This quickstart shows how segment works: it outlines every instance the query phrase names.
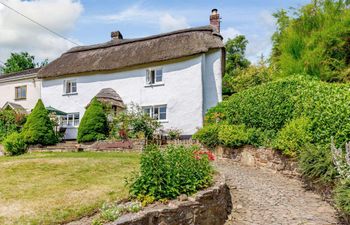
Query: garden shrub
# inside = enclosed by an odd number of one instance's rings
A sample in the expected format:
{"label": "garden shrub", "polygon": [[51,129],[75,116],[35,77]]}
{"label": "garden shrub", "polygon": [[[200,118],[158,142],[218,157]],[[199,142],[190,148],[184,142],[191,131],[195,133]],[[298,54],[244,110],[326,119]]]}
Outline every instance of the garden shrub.
{"label": "garden shrub", "polygon": [[103,108],[103,105],[95,98],[94,98],[85,112],[78,129],[78,135],[77,139],[79,143],[86,142],[90,142],[104,139],[108,136],[109,126],[108,128],[107,118],[106,114]]}
{"label": "garden shrub", "polygon": [[19,132],[26,120],[26,116],[24,114],[18,113],[12,110],[4,109],[6,110],[0,110],[0,142],[8,135],[14,132]]}
{"label": "garden shrub", "polygon": [[31,113],[28,117],[26,122],[23,127],[21,134],[23,135],[24,140],[27,144],[31,144],[33,145],[37,144],[46,145],[52,145],[57,143],[58,139],[54,131],[53,123],[49,117],[49,113],[46,109],[42,101],[39,99],[36,105]]}
{"label": "garden shrub", "polygon": [[212,183],[213,175],[213,169],[208,159],[207,155],[203,154],[199,157],[195,157],[195,153],[198,148],[193,147],[175,146],[168,146],[165,150],[161,150],[156,146],[148,146],[143,153],[141,159],[141,164],[140,173],[131,181],[130,188],[130,194],[135,197],[142,199],[146,197],[156,200],[165,199],[171,199],[175,198],[181,194],[185,194],[190,195],[201,189],[208,187]]}
{"label": "garden shrub", "polygon": [[254,131],[250,129],[247,129],[244,124],[238,125],[228,125],[224,124],[226,125],[221,125],[219,129],[218,136],[219,142],[225,146],[230,147],[238,147],[247,144],[249,144]]}
{"label": "garden shrub", "polygon": [[302,118],[295,119],[289,122],[286,126],[281,129],[277,135],[276,139],[274,142],[274,147],[280,150],[282,150],[285,155],[293,157],[297,156],[299,152],[307,146],[310,142],[312,138],[309,130],[310,124],[310,120],[304,117],[300,117]]}
{"label": "garden shrub", "polygon": [[206,146],[210,148],[215,148],[220,143],[218,138],[219,126],[218,124],[212,124],[205,126],[196,132],[192,137],[193,139],[198,140],[203,144]]}
{"label": "garden shrub", "polygon": [[342,212],[348,216],[350,216],[350,179],[345,179],[347,180],[344,180],[338,184],[336,189],[335,190],[335,201],[337,206]]}
{"label": "garden shrub", "polygon": [[303,177],[307,180],[316,183],[323,185],[333,185],[334,181],[338,175],[337,171],[333,164],[332,155],[328,146],[319,146],[309,145],[300,152],[299,166]]}
{"label": "garden shrub", "polygon": [[16,132],[15,132],[11,134],[4,139],[3,144],[5,150],[5,154],[11,156],[23,154],[27,151],[27,144],[26,144],[22,135]]}

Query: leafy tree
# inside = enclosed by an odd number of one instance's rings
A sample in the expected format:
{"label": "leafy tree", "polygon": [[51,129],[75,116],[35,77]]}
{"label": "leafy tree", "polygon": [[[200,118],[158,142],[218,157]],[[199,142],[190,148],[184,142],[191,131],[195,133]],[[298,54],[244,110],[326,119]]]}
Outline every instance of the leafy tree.
{"label": "leafy tree", "polygon": [[245,58],[245,54],[246,48],[248,41],[244,35],[239,35],[233,39],[229,39],[226,43],[225,45],[226,51],[226,69],[225,74],[223,80],[223,95],[231,95],[233,92],[230,87],[229,82],[231,78],[236,76],[238,72],[239,71],[243,69],[248,67],[250,64],[249,60]]}
{"label": "leafy tree", "polygon": [[77,138],[78,142],[90,142],[98,140],[105,139],[108,135],[109,128],[108,126],[107,117],[102,104],[95,98],[94,98],[87,109],[81,121],[78,131],[78,136]]}
{"label": "leafy tree", "polygon": [[280,69],[282,74],[290,75],[295,74],[307,74],[321,79],[325,81],[345,81],[350,80],[350,72],[349,68],[350,62],[350,14],[349,1],[339,0],[313,0],[311,3],[293,11],[289,14],[283,10],[273,14],[277,19],[278,28],[272,38],[273,42],[273,49],[271,57],[271,61],[273,65]]}
{"label": "leafy tree", "polygon": [[58,139],[54,132],[53,124],[49,117],[49,113],[46,109],[42,101],[39,99],[35,107],[31,113],[28,117],[26,122],[22,130],[22,134],[24,139],[27,144],[31,144],[36,145],[34,144],[49,145],[56,144],[58,141]]}
{"label": "leafy tree", "polygon": [[11,53],[11,55],[7,60],[4,65],[0,68],[2,72],[6,74],[8,73],[17,72],[37,67],[41,67],[46,65],[48,64],[48,60],[46,59],[43,61],[39,63],[35,63],[35,57],[31,55],[27,52],[23,52],[19,53]]}

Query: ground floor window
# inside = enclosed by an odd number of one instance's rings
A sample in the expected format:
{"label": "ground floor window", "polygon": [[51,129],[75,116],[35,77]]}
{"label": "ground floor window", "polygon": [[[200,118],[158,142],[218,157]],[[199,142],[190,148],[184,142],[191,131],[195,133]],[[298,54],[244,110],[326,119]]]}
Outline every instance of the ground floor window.
{"label": "ground floor window", "polygon": [[157,120],[162,121],[166,120],[167,118],[167,105],[158,105],[154,106],[146,106],[142,107],[144,112],[144,113]]}
{"label": "ground floor window", "polygon": [[61,127],[75,127],[79,126],[80,121],[80,117],[79,113],[68,113],[68,114],[63,116],[59,116],[59,123]]}

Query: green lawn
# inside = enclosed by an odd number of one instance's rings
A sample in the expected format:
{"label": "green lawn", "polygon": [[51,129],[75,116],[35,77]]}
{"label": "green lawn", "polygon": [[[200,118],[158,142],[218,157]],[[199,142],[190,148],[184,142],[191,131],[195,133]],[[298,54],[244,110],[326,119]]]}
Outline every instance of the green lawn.
{"label": "green lawn", "polygon": [[92,153],[83,152],[79,153],[38,153],[28,154],[17,157],[0,157],[0,224],[58,224],[64,222],[71,221],[80,217],[91,213],[95,210],[105,201],[111,201],[121,199],[127,197],[127,191],[125,187],[124,178],[128,176],[138,167],[140,155],[136,153]]}

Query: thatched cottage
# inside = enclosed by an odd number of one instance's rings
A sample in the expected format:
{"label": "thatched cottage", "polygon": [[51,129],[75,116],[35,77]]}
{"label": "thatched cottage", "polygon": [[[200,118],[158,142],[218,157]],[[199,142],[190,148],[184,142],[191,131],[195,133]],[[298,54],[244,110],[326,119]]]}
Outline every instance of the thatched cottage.
{"label": "thatched cottage", "polygon": [[164,129],[173,128],[181,129],[184,135],[192,135],[198,127],[202,126],[205,112],[222,100],[221,92],[225,58],[223,39],[220,33],[220,18],[217,10],[213,10],[210,19],[210,26],[191,28],[152,36],[134,39],[125,39],[120,31],[111,33],[111,40],[105,43],[88,46],[80,46],[71,49],[50,63],[39,71],[37,76],[41,81],[41,97],[45,105],[66,113],[63,118],[63,124],[67,128],[65,138],[70,139],[76,138],[79,122],[92,98],[97,97],[115,102],[115,107],[119,109],[133,103],[142,107],[145,113],[160,121]]}

